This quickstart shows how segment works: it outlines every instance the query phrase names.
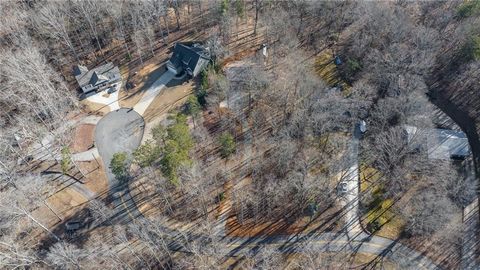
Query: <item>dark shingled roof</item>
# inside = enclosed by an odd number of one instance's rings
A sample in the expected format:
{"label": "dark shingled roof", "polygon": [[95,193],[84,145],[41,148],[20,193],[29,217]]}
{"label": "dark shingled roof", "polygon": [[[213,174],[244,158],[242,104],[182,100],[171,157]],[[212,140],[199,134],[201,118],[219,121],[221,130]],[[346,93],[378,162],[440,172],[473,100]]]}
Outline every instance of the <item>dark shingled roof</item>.
{"label": "dark shingled roof", "polygon": [[204,48],[197,44],[193,44],[192,46],[188,46],[180,43],[176,43],[174,49],[172,57],[170,58],[170,62],[176,67],[181,67],[189,73],[193,73],[198,64],[199,60],[203,59],[208,61],[210,58],[208,51]]}
{"label": "dark shingled roof", "polygon": [[83,73],[84,73],[88,72],[88,68],[84,66],[80,65],[78,65],[74,67],[74,76],[78,76],[82,74]]}
{"label": "dark shingled roof", "polygon": [[108,81],[109,78],[104,75],[100,74],[96,71],[94,71],[89,82],[92,85],[97,85],[103,82]]}

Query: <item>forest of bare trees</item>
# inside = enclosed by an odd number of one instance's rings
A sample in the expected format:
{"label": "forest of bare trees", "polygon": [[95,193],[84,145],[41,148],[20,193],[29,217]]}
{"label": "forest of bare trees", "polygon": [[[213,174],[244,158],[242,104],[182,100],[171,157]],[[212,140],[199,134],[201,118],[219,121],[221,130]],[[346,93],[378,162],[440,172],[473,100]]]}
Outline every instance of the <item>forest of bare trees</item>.
{"label": "forest of bare trees", "polygon": [[[442,126],[434,117],[437,106],[448,114],[454,109],[440,107],[457,105],[454,120],[469,136],[475,166],[480,155],[478,99],[480,48],[479,1],[408,2],[219,0],[211,1],[172,0],[112,1],[80,0],[34,0],[30,1],[1,1],[0,9],[0,269],[217,269],[290,269],[341,269],[345,266],[329,253],[317,256],[315,240],[306,237],[299,247],[303,252],[286,254],[269,244],[229,250],[218,224],[217,208],[228,204],[232,208],[225,219],[241,228],[280,220],[291,224],[308,216],[310,221],[328,211],[339,214],[328,221],[340,226],[337,186],[346,176],[341,174],[349,166],[352,135],[359,121],[364,120],[368,128],[360,140],[357,161],[360,168],[373,168],[380,177],[371,187],[359,190],[360,213],[364,213],[379,198],[395,202],[388,209],[403,221],[401,240],[426,239],[435,236],[455,248],[461,244],[462,225],[456,222],[462,210],[478,193],[478,186],[463,179],[457,164],[451,160],[431,160],[426,150],[415,146],[429,135],[421,134],[412,141],[405,140],[405,126],[427,130]],[[144,142],[120,167],[125,176],[123,183],[135,185],[141,192],[133,195],[151,203],[152,212],[127,222],[118,221],[119,209],[107,195],[86,202],[76,215],[86,214],[89,224],[87,231],[76,237],[64,237],[59,226],[49,227],[37,214],[39,207],[50,207],[46,200],[57,190],[57,184],[44,177],[32,146],[58,162],[63,150],[71,143],[70,130],[62,127],[73,115],[81,114],[80,93],[72,74],[73,65],[80,64],[91,67],[108,62],[137,71],[149,60],[164,54],[179,40],[193,37],[209,47],[213,62],[194,82],[194,91],[186,106],[172,110],[166,122],[158,123],[149,131],[152,139]],[[348,86],[332,85],[316,73],[316,58],[327,49],[332,63],[337,56],[341,61],[335,75]],[[245,59],[244,67],[230,74],[228,63]],[[263,44],[268,48],[268,56],[261,55],[261,47],[249,46],[248,42]]]}

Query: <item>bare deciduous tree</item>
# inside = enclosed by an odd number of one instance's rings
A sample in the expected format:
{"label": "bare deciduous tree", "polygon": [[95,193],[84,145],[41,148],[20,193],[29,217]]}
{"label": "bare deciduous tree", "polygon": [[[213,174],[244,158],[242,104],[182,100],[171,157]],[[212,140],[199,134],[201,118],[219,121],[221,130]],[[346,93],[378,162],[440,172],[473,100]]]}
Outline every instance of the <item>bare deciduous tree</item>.
{"label": "bare deciduous tree", "polygon": [[19,176],[15,181],[15,186],[3,192],[0,201],[0,207],[4,215],[4,221],[17,221],[17,222],[23,218],[26,218],[38,226],[52,236],[57,240],[60,240],[57,235],[52,232],[39,218],[34,216],[33,211],[44,204],[46,185],[41,177],[37,175],[29,175],[25,176]]}
{"label": "bare deciduous tree", "polygon": [[101,9],[100,2],[89,0],[78,0],[73,2],[73,7],[78,13],[77,15],[84,19],[88,26],[91,32],[92,37],[96,40],[97,49],[102,49],[102,47],[99,36],[99,25],[101,25],[101,14],[102,10]]}
{"label": "bare deciduous tree", "polygon": [[0,241],[0,266],[13,269],[19,269],[32,267],[43,262],[37,255],[33,249],[34,248],[30,249],[24,245],[19,243],[13,239],[7,238],[4,234]]}
{"label": "bare deciduous tree", "polygon": [[51,247],[47,256],[47,260],[52,266],[63,269],[82,269],[83,262],[89,255],[83,250],[79,248],[72,244],[65,242],[58,242]]}
{"label": "bare deciduous tree", "polygon": [[49,1],[38,10],[37,16],[33,17],[34,22],[37,27],[41,33],[45,35],[61,42],[70,49],[74,56],[77,61],[79,61],[78,54],[70,36],[71,29],[70,28],[70,21],[71,19],[69,7],[67,6],[65,2]]}

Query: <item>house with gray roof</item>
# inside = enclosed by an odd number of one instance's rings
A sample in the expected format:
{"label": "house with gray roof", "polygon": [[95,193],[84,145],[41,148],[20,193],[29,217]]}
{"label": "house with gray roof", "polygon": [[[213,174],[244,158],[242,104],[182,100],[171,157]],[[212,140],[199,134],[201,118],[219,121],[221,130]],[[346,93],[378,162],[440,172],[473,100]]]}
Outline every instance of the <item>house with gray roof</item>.
{"label": "house with gray roof", "polygon": [[210,54],[208,50],[199,44],[188,45],[186,44],[176,43],[174,47],[173,53],[170,59],[167,63],[167,69],[174,73],[176,75],[181,74],[184,72],[193,77],[197,76],[208,64],[210,60]]}
{"label": "house with gray roof", "polygon": [[87,93],[93,91],[100,91],[105,89],[109,87],[113,84],[120,81],[121,79],[120,71],[118,67],[113,65],[110,61],[109,63],[99,66],[95,67],[94,69],[88,70],[88,68],[84,66],[78,65],[74,67],[74,75],[83,93]]}
{"label": "house with gray roof", "polygon": [[444,160],[452,158],[457,159],[463,159],[469,156],[471,153],[467,137],[464,132],[445,129],[421,129],[411,126],[405,126],[405,129],[407,140],[411,147],[418,149],[422,148],[427,150],[428,157],[431,159],[439,159]]}

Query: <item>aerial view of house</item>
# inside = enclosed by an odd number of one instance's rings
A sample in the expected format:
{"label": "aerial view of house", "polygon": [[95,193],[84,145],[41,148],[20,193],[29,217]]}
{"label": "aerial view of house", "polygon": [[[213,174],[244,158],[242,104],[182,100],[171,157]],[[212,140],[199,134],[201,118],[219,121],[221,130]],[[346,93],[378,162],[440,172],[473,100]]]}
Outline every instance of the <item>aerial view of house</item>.
{"label": "aerial view of house", "polygon": [[2,0],[0,8],[0,270],[118,270],[224,270],[358,270],[480,270],[480,0],[435,1],[259,0],[32,0],[24,1]]}
{"label": "aerial view of house", "polygon": [[209,64],[210,58],[208,50],[200,45],[195,43],[191,45],[176,43],[173,49],[173,53],[171,57],[167,63],[168,70],[172,71],[175,75],[179,75],[183,72],[187,73],[189,76],[196,77],[200,72],[203,69]]}
{"label": "aerial view of house", "polygon": [[93,91],[99,91],[103,90],[120,81],[121,80],[120,71],[118,67],[113,65],[113,63],[108,63],[103,65],[96,67],[90,70],[84,66],[79,65],[75,66],[73,71],[75,78],[84,94]]}

